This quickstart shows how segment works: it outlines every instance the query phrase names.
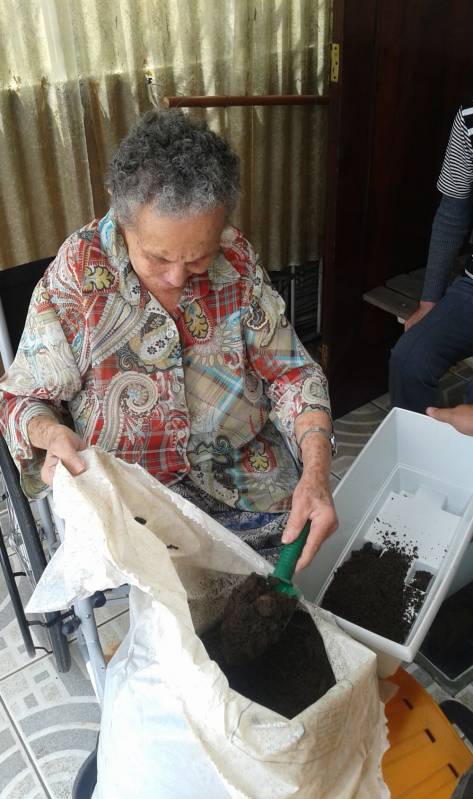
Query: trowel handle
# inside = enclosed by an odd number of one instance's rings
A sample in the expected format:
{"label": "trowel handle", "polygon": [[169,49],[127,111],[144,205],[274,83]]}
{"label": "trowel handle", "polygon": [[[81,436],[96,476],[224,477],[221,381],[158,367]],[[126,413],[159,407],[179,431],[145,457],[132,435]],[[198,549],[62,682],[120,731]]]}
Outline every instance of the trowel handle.
{"label": "trowel handle", "polygon": [[309,519],[297,539],[289,544],[283,545],[277,563],[273,572],[273,576],[285,582],[291,582],[297,562],[305,545],[309,532],[311,524]]}

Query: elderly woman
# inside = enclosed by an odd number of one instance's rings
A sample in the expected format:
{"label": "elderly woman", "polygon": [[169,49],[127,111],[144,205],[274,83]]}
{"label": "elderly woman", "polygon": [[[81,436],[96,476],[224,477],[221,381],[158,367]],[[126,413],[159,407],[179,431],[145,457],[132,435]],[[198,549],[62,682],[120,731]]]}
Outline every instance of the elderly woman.
{"label": "elderly woman", "polygon": [[[281,540],[294,541],[308,518],[313,524],[297,568],[306,566],[327,536],[337,527],[329,485],[332,427],[326,381],[320,367],[310,359],[285,317],[283,301],[269,284],[249,242],[227,221],[238,196],[239,176],[237,159],[226,143],[205,125],[193,123],[180,111],[147,112],[121,144],[111,164],[108,181],[112,210],[69,237],[35,290],[16,359],[1,382],[0,425],[17,464],[26,494],[40,497],[51,483],[58,459],[76,476],[85,468],[79,452],[94,444],[129,462],[138,463],[159,480],[182,493],[267,555]],[[300,458],[301,473],[283,438]]]}

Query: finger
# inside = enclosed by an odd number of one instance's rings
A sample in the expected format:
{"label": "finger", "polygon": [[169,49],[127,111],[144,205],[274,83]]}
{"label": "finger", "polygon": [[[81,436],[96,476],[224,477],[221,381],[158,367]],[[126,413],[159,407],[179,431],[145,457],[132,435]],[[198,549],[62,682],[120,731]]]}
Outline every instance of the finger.
{"label": "finger", "polygon": [[321,520],[320,517],[313,520],[306,544],[296,565],[295,571],[296,573],[307,567],[317,553],[324,542],[331,534],[335,532],[338,526],[338,520],[335,513],[325,520]]}
{"label": "finger", "polygon": [[86,470],[85,464],[77,453],[77,449],[69,442],[64,442],[61,447],[61,451],[56,453],[57,455],[65,467],[72,476],[77,476]]}
{"label": "finger", "polygon": [[86,471],[86,465],[74,450],[71,454],[61,458],[62,463],[72,476],[77,476],[81,474]]}
{"label": "finger", "polygon": [[49,486],[52,486],[55,469],[59,459],[55,455],[47,454],[44,462],[40,472],[41,477],[44,483]]}
{"label": "finger", "polygon": [[428,407],[426,410],[426,414],[430,417],[447,423],[451,423],[452,415],[452,409],[448,408],[444,408]]}
{"label": "finger", "polygon": [[319,550],[322,543],[326,536],[321,535],[320,531],[314,530],[312,525],[309,536],[299,559],[296,564],[295,573],[297,573],[307,567]]}
{"label": "finger", "polygon": [[296,540],[299,536],[307,521],[308,515],[298,510],[298,508],[293,508],[290,513],[281,539],[283,544],[289,544]]}
{"label": "finger", "polygon": [[306,568],[312,561],[315,557],[320,548],[322,542],[315,539],[312,539],[310,542],[307,538],[307,542],[297,563],[294,572],[296,574]]}

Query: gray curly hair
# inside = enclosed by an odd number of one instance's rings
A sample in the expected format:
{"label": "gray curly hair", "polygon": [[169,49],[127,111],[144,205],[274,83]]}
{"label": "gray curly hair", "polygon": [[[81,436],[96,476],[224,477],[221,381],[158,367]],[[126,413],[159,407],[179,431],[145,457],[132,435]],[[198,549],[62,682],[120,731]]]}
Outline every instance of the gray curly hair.
{"label": "gray curly hair", "polygon": [[137,209],[149,204],[157,214],[180,217],[202,213],[223,205],[228,215],[234,209],[239,193],[239,161],[226,142],[210,130],[206,124],[193,121],[180,110],[155,110],[145,113],[119,146],[110,164],[106,183],[111,195],[111,202],[119,221],[126,227],[132,226]]}

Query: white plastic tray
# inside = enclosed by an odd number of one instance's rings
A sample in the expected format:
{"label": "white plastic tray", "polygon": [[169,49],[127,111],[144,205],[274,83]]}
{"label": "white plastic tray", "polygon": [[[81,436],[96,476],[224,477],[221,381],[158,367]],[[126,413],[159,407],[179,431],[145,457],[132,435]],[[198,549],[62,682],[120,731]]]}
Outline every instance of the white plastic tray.
{"label": "white plastic tray", "polygon": [[473,528],[473,438],[459,434],[452,427],[422,415],[393,408],[336,488],[334,498],[339,520],[339,529],[324,545],[310,566],[295,580],[307,599],[320,603],[336,568],[356,549],[360,549],[367,540],[382,547],[382,533],[391,530],[397,534],[398,540],[418,547],[418,555],[406,578],[411,580],[416,570],[426,570],[435,574],[426,591],[425,600],[405,642],[397,643],[338,617],[338,622],[347,632],[382,656],[383,663],[380,672],[385,676],[393,671],[401,661],[412,662],[447,592],[471,537]]}

